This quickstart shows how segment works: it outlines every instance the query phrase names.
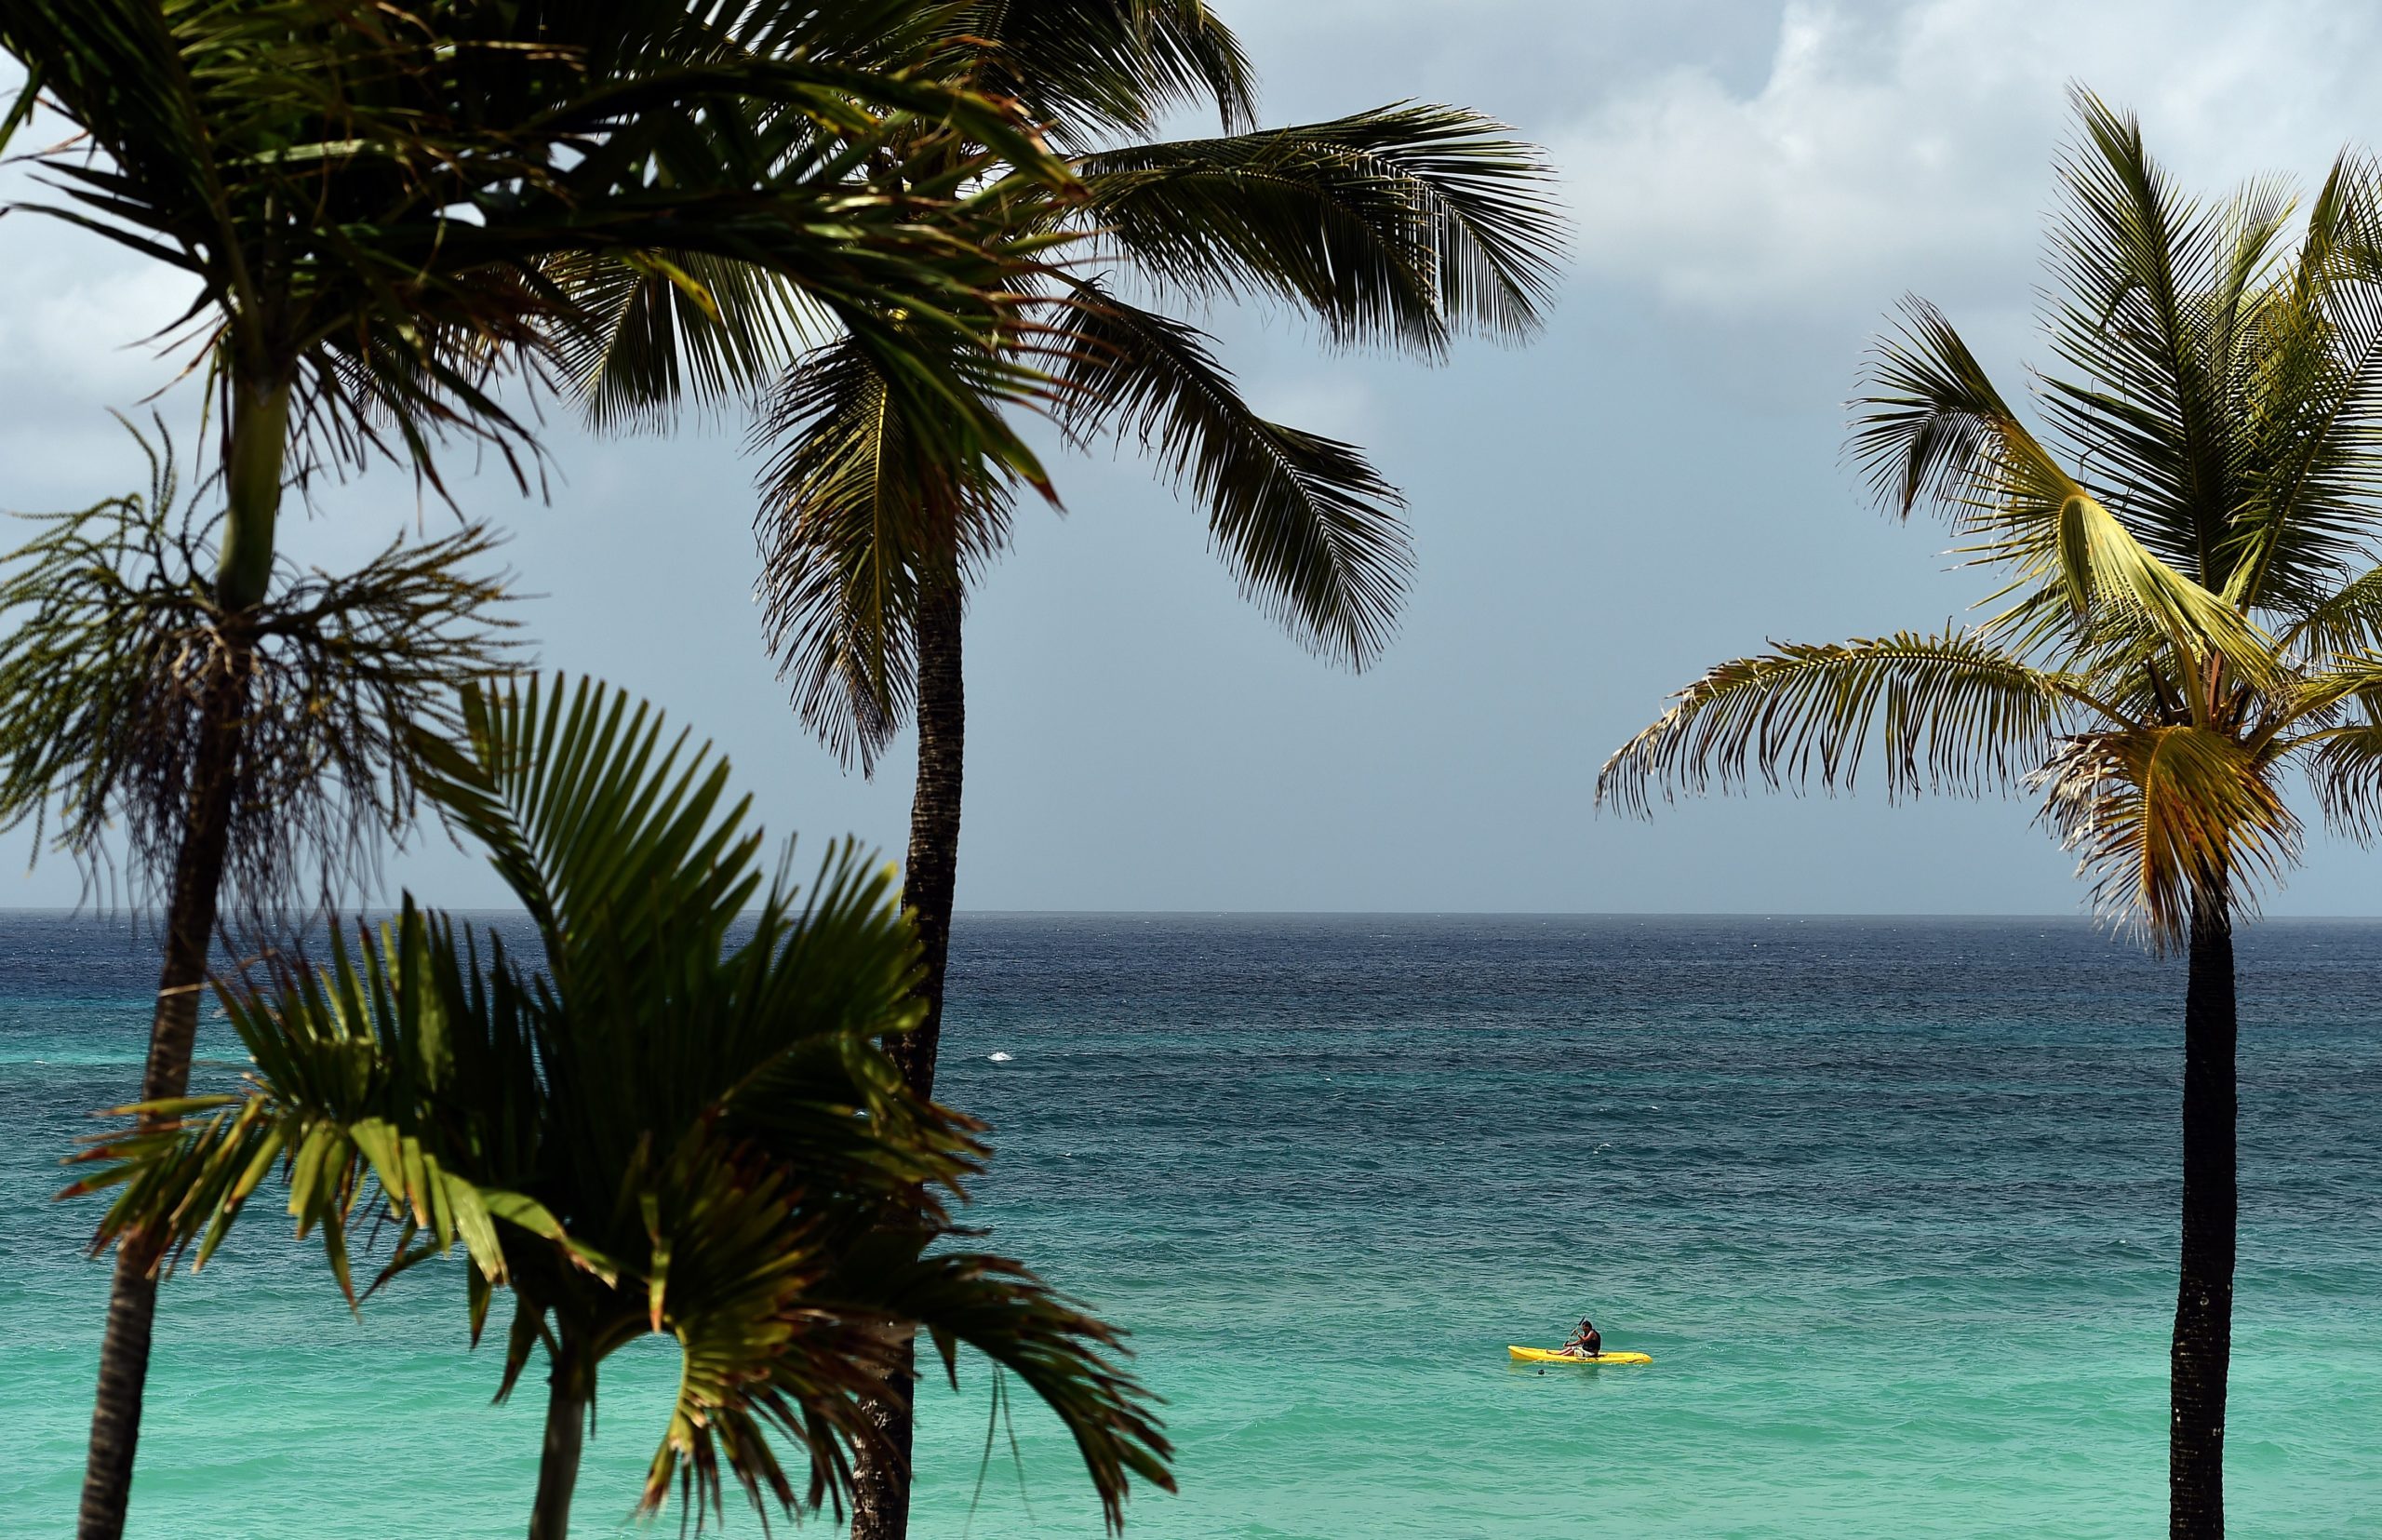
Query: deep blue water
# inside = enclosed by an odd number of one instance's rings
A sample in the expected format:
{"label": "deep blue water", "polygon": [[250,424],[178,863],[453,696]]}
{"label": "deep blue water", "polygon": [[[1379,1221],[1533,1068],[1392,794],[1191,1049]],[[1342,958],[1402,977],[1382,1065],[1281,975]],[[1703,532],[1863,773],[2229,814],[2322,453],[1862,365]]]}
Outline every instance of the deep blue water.
{"label": "deep blue water", "polygon": [[[943,1092],[994,1123],[997,1157],[972,1219],[1135,1335],[1141,1371],[1168,1399],[1183,1493],[1135,1499],[1132,1533],[1190,1537],[2151,1534],[2163,1523],[2165,1335],[2172,1308],[2181,970],[2071,920],[964,917],[957,937]],[[533,1399],[492,1410],[495,1355],[465,1353],[460,1285],[412,1278],[351,1320],[318,1265],[258,1216],[207,1274],[170,1284],[137,1502],[137,1535],[499,1536],[521,1531],[538,1430]],[[2243,1236],[2228,1476],[2238,1535],[2382,1533],[2382,924],[2273,921],[2242,937]],[[70,1526],[104,1271],[77,1255],[92,1212],[46,1201],[87,1111],[132,1093],[153,960],[120,927],[56,917],[0,918],[0,1534],[62,1534]],[[985,1381],[975,1372],[923,1416],[919,1535],[1097,1534],[1062,1435],[1028,1412],[985,1469]],[[658,1343],[615,1362],[579,1507],[589,1534],[615,1533],[664,1416],[673,1363]],[[1554,1343],[1583,1309],[1652,1367],[1539,1373],[1508,1366],[1506,1343]]]}

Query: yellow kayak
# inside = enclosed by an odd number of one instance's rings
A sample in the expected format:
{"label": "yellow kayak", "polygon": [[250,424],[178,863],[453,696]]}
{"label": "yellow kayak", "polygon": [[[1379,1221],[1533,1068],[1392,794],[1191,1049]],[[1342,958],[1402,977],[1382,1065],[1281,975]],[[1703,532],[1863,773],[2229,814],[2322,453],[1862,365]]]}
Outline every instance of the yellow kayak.
{"label": "yellow kayak", "polygon": [[1609,1352],[1591,1357],[1547,1349],[1509,1345],[1508,1351],[1513,1359],[1525,1362],[1592,1365],[1625,1365],[1646,1364],[1653,1361],[1649,1355],[1634,1352]]}

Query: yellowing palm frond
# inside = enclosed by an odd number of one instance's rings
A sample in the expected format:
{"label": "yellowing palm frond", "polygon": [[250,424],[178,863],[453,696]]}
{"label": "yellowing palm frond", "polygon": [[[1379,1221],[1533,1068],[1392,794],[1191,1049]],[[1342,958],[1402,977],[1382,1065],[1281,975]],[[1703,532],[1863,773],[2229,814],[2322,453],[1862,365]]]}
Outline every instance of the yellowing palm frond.
{"label": "yellowing palm frond", "polygon": [[2081,735],[2068,741],[2032,779],[2044,797],[2042,815],[2068,849],[2080,853],[2080,874],[2091,880],[2096,904],[2105,915],[2136,922],[2160,944],[2178,944],[2188,933],[2196,896],[2231,892],[2241,903],[2263,882],[2274,880],[2297,859],[2301,828],[2256,756],[2225,734],[2188,726],[2162,726]]}
{"label": "yellowing palm frond", "polygon": [[2324,720],[2339,703],[2357,698],[2370,703],[2382,703],[2382,654],[2369,652],[2335,661],[2330,667],[2305,675],[2300,680],[2281,720],[2283,725],[2295,725],[2309,719]]}

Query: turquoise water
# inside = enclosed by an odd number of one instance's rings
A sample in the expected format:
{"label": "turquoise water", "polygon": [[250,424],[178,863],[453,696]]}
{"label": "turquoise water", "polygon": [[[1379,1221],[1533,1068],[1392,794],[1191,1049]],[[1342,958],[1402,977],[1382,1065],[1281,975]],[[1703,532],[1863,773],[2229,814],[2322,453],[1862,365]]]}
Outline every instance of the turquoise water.
{"label": "turquoise water", "polygon": [[[1131,1533],[1192,1540],[1392,1536],[2152,1534],[2161,1528],[2180,972],[2068,921],[1013,917],[964,919],[957,940],[945,1091],[994,1121],[999,1155],[973,1218],[1134,1333],[1144,1376],[1168,1398],[1183,1493],[1135,1498]],[[170,1285],[135,1507],[139,1536],[513,1536],[524,1526],[540,1409],[491,1406],[495,1356],[465,1353],[460,1280],[413,1277],[352,1320],[313,1259],[259,1223],[204,1276]],[[2243,939],[2243,1241],[2228,1469],[2239,1535],[2371,1533],[2382,1499],[2382,925],[2273,922]],[[133,1084],[149,958],[119,932],[87,921],[7,919],[0,937],[0,1534],[69,1532],[104,1272],[74,1256],[90,1213],[43,1201],[84,1117]],[[977,1366],[924,1409],[919,1535],[1097,1534],[1062,1434],[1028,1410],[985,1466],[986,1381]],[[619,1534],[664,1413],[673,1365],[659,1343],[610,1366],[578,1514],[589,1535]],[[1505,1343],[1554,1342],[1583,1309],[1651,1368],[1535,1373],[1507,1365]]]}

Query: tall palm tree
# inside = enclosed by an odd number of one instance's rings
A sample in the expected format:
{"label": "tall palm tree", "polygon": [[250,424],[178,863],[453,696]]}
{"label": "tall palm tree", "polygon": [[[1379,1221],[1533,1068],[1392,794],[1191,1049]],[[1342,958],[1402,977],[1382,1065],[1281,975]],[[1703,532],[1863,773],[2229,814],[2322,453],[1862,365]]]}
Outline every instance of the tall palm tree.
{"label": "tall palm tree", "polygon": [[[889,1315],[929,1330],[955,1376],[957,1346],[972,1346],[1039,1394],[1075,1435],[1113,1528],[1132,1476],[1167,1486],[1166,1448],[1139,1386],[1110,1360],[1117,1334],[1066,1305],[1012,1260],[938,1246],[955,1233],[943,1199],[983,1163],[976,1122],[911,1093],[877,1042],[916,1024],[917,936],[891,901],[890,869],[868,870],[849,846],[830,858],[808,897],[761,870],[762,837],[728,798],[728,766],[621,693],[561,682],[464,694],[462,742],[423,744],[426,794],[481,843],[538,930],[543,956],[525,964],[495,936],[405,904],[398,922],[313,972],[282,962],[261,987],[220,989],[254,1065],[249,1090],[123,1109],[147,1120],[83,1154],[100,1169],[70,1192],[120,1186],[98,1244],[154,1231],[202,1267],[267,1176],[278,1172],[301,1236],[317,1233],[335,1279],[355,1304],[348,1236],[363,1221],[393,1223],[395,1239],[371,1288],[461,1246],[469,1331],[476,1342],[499,1289],[513,1296],[500,1400],[542,1346],[552,1373],[529,1540],[563,1540],[603,1359],[647,1333],[669,1333],[684,1357],[677,1396],[638,1506],[658,1508],[676,1484],[697,1528],[721,1507],[725,1472],[761,1514],[842,1503],[852,1449],[873,1438],[860,1401],[884,1373]],[[810,1466],[800,1495],[772,1444],[783,1439]]]}
{"label": "tall palm tree", "polygon": [[[998,90],[1039,124],[1074,175],[1064,186],[1021,176],[959,124],[911,142],[913,165],[968,164],[994,180],[982,194],[1023,242],[1074,237],[1069,268],[1019,273],[1005,341],[1020,366],[1048,369],[1045,408],[1072,437],[1137,436],[1164,473],[1205,503],[1220,551],[1253,596],[1318,650],[1362,668],[1386,643],[1409,557],[1395,491],[1353,447],[1266,421],[1249,406],[1198,329],[1125,298],[1119,284],[1200,302],[1255,298],[1312,315],[1334,343],[1387,343],[1437,358],[1465,328],[1514,341],[1534,333],[1552,288],[1559,226],[1541,156],[1489,120],[1462,109],[1405,104],[1301,127],[1248,132],[1255,81],[1236,38],[1198,0],[981,0],[951,7],[937,66],[950,83]],[[957,628],[969,579],[1005,544],[1018,472],[1010,461],[950,454],[962,426],[1003,405],[911,395],[848,333],[811,348],[775,385],[755,442],[771,450],[760,515],[769,642],[794,683],[796,711],[839,756],[868,768],[915,712],[924,763],[910,887],[930,950],[929,1027],[904,1044],[921,1084],[930,1083],[949,883],[936,876],[956,849],[960,711]],[[589,414],[601,426],[651,425],[685,398],[734,399],[762,377],[780,344],[837,325],[729,264],[712,264],[700,297],[631,267],[574,274],[583,301],[610,320],[570,356]],[[1219,110],[1225,137],[1141,142],[1169,111],[1198,100]]]}
{"label": "tall palm tree", "polygon": [[2367,838],[2382,814],[2382,174],[2370,157],[2344,153],[2293,241],[2293,199],[2270,179],[2214,203],[2184,194],[2146,152],[2137,122],[2079,90],[2080,142],[2063,161],[2046,328],[2068,374],[2041,376],[2034,392],[2042,427],[2028,427],[1939,311],[1917,300],[1876,353],[1851,443],[1884,504],[1903,516],[1922,501],[1947,511],[1972,561],[1993,574],[1987,618],[1966,628],[1778,648],[1713,668],[1603,767],[1598,797],[1643,811],[1652,795],[1806,780],[1849,785],[1873,748],[1892,795],[2024,787],[2041,795],[2043,821],[2080,856],[2100,909],[2187,956],[2180,1277],[2172,1347],[2171,1534],[2210,1540],[2223,1533],[2222,1453],[2237,1241],[2235,918],[2295,860],[2302,828],[2284,795],[2290,774],[2304,775],[2333,826]]}
{"label": "tall palm tree", "polygon": [[[500,378],[548,375],[556,341],[585,319],[553,270],[624,250],[736,259],[836,317],[902,395],[935,399],[954,418],[953,451],[1039,474],[998,417],[976,408],[1015,381],[984,344],[1002,318],[991,293],[1024,258],[1001,220],[960,188],[971,167],[948,159],[878,189],[913,115],[955,125],[1031,176],[1064,181],[1006,107],[917,72],[942,8],[924,0],[602,0],[495,5],[440,0],[398,8],[352,0],[0,0],[0,45],[26,72],[0,141],[47,114],[74,132],[36,160],[56,199],[20,206],[69,221],[185,273],[197,292],[173,341],[207,377],[224,515],[210,598],[217,609],[166,891],[165,950],[142,1095],[168,1099],[183,1089],[233,824],[252,683],[254,615],[274,573],[274,525],[285,487],[387,456],[438,487],[437,447],[453,435],[496,449],[525,483],[539,459],[532,426],[492,395]],[[87,1540],[121,1534],[155,1298],[139,1238],[117,1252],[80,1533]],[[641,257],[643,267],[693,285],[663,258]]]}
{"label": "tall palm tree", "polygon": [[[1335,343],[1383,343],[1435,357],[1465,328],[1513,340],[1532,334],[1551,294],[1559,228],[1541,155],[1492,121],[1461,108],[1404,104],[1297,127],[1252,130],[1252,75],[1231,33],[1194,0],[1044,0],[967,7],[967,39],[945,56],[962,81],[994,81],[1042,122],[1076,177],[1066,197],[1020,181],[997,187],[1020,234],[1081,235],[1067,270],[1032,273],[1017,285],[1016,354],[1050,370],[1050,413],[1073,439],[1136,439],[1158,469],[1204,507],[1216,548],[1250,596],[1320,653],[1362,669],[1387,642],[1411,559],[1397,491],[1355,447],[1268,420],[1250,406],[1200,329],[1133,299],[1272,301],[1310,315]],[[896,1045],[897,1060],[920,1094],[933,1087],[959,842],[964,757],[963,611],[972,580],[1007,544],[1017,475],[990,457],[959,467],[926,449],[951,437],[954,408],[942,402],[913,412],[863,351],[841,338],[818,347],[786,373],[755,435],[769,452],[760,517],[766,630],[802,718],[838,754],[867,768],[905,722],[917,727],[917,761],[903,894],[926,946],[922,1028]],[[900,1394],[881,1413],[899,1461],[863,1468],[854,1540],[900,1540],[906,1531],[911,1411]],[[1220,112],[1221,137],[1151,142],[1165,112],[1200,99]],[[602,363],[589,374],[598,402],[651,400],[643,382]],[[941,154],[971,158],[984,148],[965,141]]]}
{"label": "tall palm tree", "polygon": [[[0,828],[25,825],[80,867],[87,888],[143,904],[163,872],[171,874],[167,984],[155,1011],[145,1088],[179,1092],[188,1075],[199,986],[177,982],[203,959],[220,885],[235,894],[242,926],[261,931],[375,876],[381,839],[403,840],[417,810],[409,728],[441,715],[458,682],[517,666],[503,573],[472,569],[500,542],[478,523],[426,542],[399,539],[362,567],[338,576],[278,561],[268,590],[247,609],[229,612],[215,599],[219,522],[181,493],[169,442],[150,447],[153,487],[74,514],[35,516],[35,536],[0,560]],[[100,1530],[118,1520],[139,1414],[154,1293],[137,1243],[118,1265],[95,1424],[111,1473],[91,1517]],[[236,740],[220,734],[227,674],[240,693]],[[229,755],[229,774],[209,755]]]}

